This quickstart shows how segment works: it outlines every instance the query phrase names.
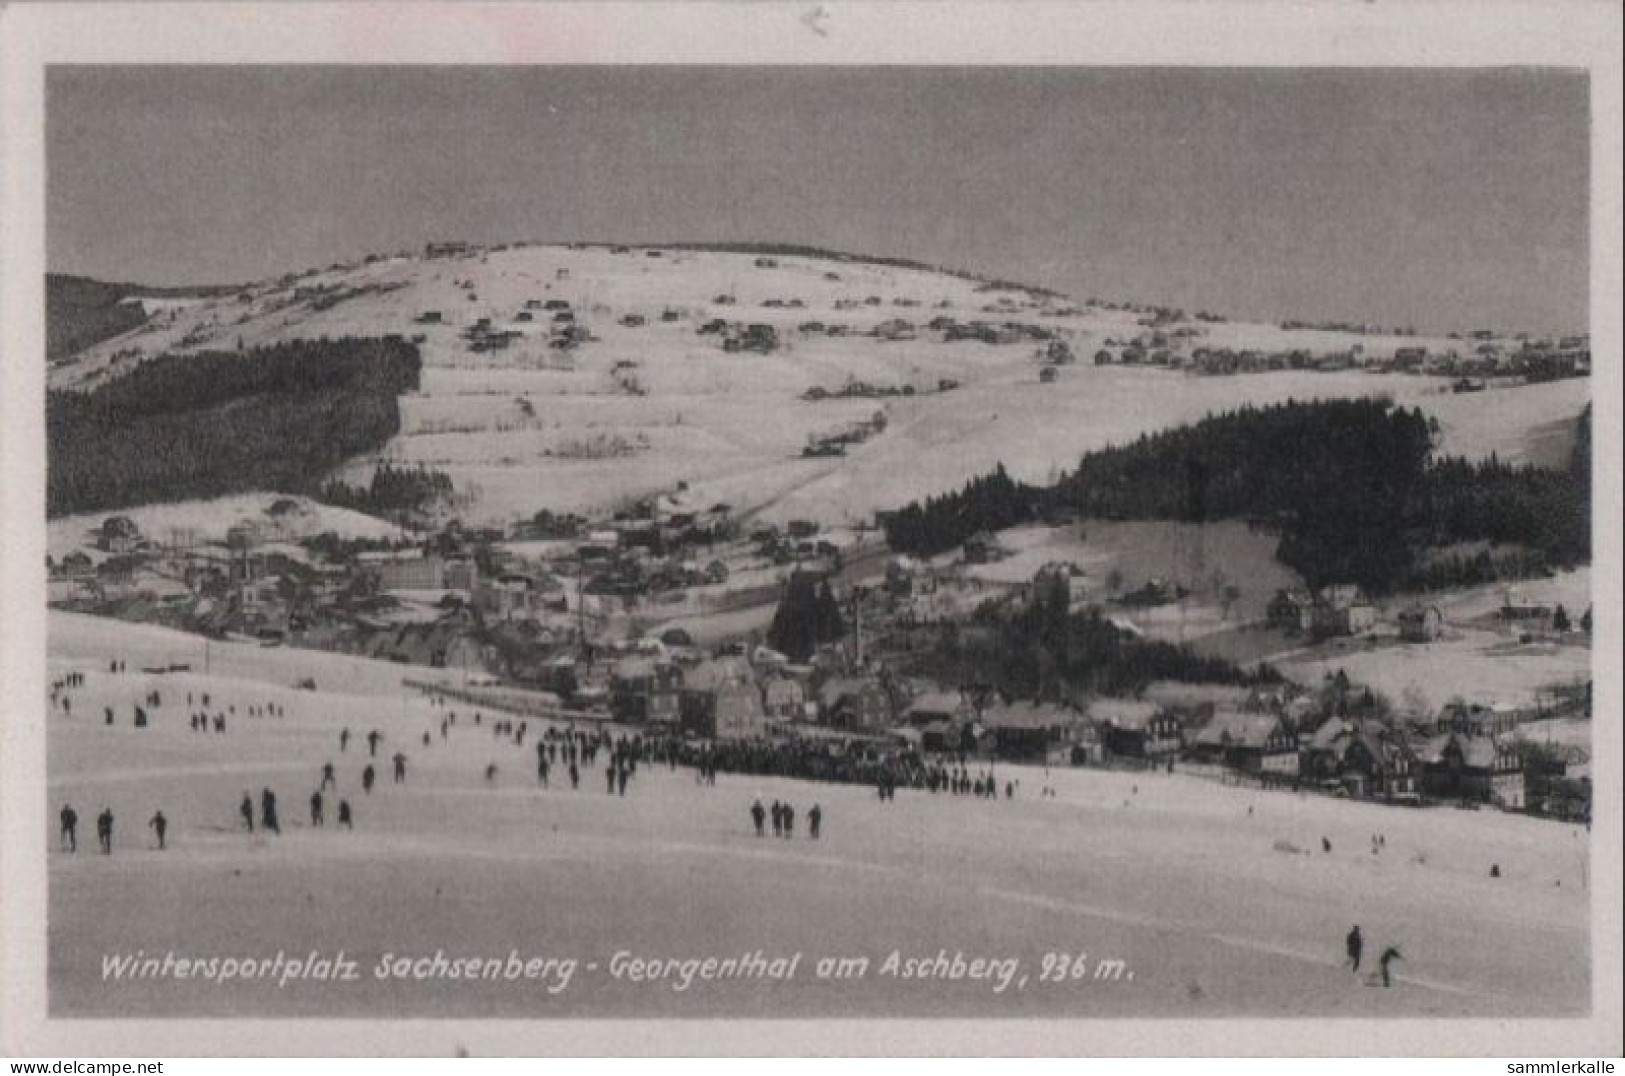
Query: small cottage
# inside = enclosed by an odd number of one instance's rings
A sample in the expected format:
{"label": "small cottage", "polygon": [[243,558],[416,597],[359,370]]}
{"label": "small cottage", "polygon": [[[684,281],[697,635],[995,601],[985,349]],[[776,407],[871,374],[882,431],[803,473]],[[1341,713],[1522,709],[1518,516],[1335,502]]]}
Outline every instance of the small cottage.
{"label": "small cottage", "polygon": [[1417,604],[1406,608],[1397,615],[1401,638],[1406,642],[1427,643],[1435,641],[1441,633],[1443,625],[1442,613],[1437,606]]}

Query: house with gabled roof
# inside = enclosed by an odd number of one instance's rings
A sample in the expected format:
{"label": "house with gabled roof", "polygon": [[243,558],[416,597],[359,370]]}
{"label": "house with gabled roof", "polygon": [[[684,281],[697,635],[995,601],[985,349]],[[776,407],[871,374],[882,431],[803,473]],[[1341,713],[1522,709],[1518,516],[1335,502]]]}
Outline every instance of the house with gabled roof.
{"label": "house with gabled roof", "polygon": [[1106,751],[1111,755],[1160,763],[1176,757],[1181,752],[1183,731],[1178,719],[1154,704],[1138,700],[1111,698],[1097,698],[1090,703],[1089,715],[1099,728]]}
{"label": "house with gabled roof", "polygon": [[807,698],[805,688],[799,680],[788,676],[770,676],[762,683],[762,690],[764,710],[770,719],[803,721],[807,716]]}
{"label": "house with gabled roof", "polygon": [[1327,719],[1309,736],[1300,741],[1300,771],[1303,778],[1319,782],[1324,787],[1341,789],[1354,797],[1400,803],[1419,803],[1421,788],[1421,765],[1407,738],[1398,730],[1376,720],[1360,721],[1334,716]]}
{"label": "house with gabled roof", "polygon": [[1379,799],[1388,802],[1416,803],[1420,801],[1421,769],[1417,756],[1403,734],[1375,720],[1355,722],[1345,743],[1341,763],[1342,784],[1356,798]]}
{"label": "house with gabled roof", "polygon": [[1045,760],[1051,748],[1060,745],[1077,718],[1076,714],[1057,706],[1032,700],[1023,700],[990,705],[978,720],[991,737],[996,757],[1009,760]]}
{"label": "house with gabled roof", "polygon": [[679,702],[680,721],[684,730],[705,738],[726,739],[748,739],[766,735],[767,717],[761,693],[749,664],[741,657],[725,657],[703,663],[685,675]]}
{"label": "house with gabled roof", "polygon": [[767,719],[760,692],[755,683],[728,683],[715,690],[712,711],[712,737],[721,740],[755,739],[766,735],[768,730]]}
{"label": "house with gabled roof", "polygon": [[1442,632],[1444,622],[1442,613],[1436,605],[1418,603],[1401,610],[1397,616],[1400,638],[1407,642],[1428,643],[1437,639]]}
{"label": "house with gabled roof", "polygon": [[1343,753],[1355,727],[1348,719],[1334,715],[1327,718],[1308,736],[1300,740],[1300,776],[1324,783],[1337,781],[1341,771]]}
{"label": "house with gabled roof", "polygon": [[610,706],[617,719],[631,723],[678,724],[680,719],[680,695],[683,682],[683,671],[675,664],[650,656],[638,655],[620,659],[612,669],[609,682]]}
{"label": "house with gabled roof", "polygon": [[940,721],[955,723],[967,720],[974,716],[974,711],[961,692],[932,688],[921,692],[911,699],[905,712],[905,718],[909,724],[918,727],[931,722]]}
{"label": "house with gabled roof", "polygon": [[1423,756],[1424,790],[1429,797],[1441,800],[1492,804],[1508,810],[1523,810],[1527,800],[1523,758],[1510,744],[1494,737],[1450,732],[1436,737],[1427,744]]}
{"label": "house with gabled roof", "polygon": [[890,341],[913,340],[917,334],[913,323],[905,319],[893,318],[881,322],[874,328],[874,333],[877,338]]}
{"label": "house with gabled roof", "polygon": [[97,530],[97,544],[99,549],[111,553],[128,553],[134,551],[143,539],[137,524],[129,517],[124,515],[113,515],[106,518]]}
{"label": "house with gabled roof", "polygon": [[1453,733],[1475,737],[1498,737],[1515,731],[1521,714],[1516,708],[1505,704],[1493,706],[1456,700],[1452,700],[1441,707],[1434,720],[1434,731],[1439,734]]}
{"label": "house with gabled roof", "polygon": [[869,676],[856,677],[836,676],[826,680],[817,688],[817,699],[821,722],[832,727],[858,731],[882,729],[891,722],[891,703],[886,691],[876,678]]}
{"label": "house with gabled roof", "polygon": [[1282,716],[1273,713],[1248,711],[1225,707],[1215,710],[1204,726],[1187,737],[1186,753],[1194,758],[1223,765],[1231,769],[1270,780],[1295,781],[1299,774],[1299,734]]}

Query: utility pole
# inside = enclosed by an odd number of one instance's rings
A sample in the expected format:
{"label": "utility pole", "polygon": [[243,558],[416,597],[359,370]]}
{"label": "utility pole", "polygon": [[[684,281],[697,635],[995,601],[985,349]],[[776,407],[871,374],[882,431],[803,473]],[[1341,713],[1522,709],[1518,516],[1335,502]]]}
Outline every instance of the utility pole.
{"label": "utility pole", "polygon": [[576,589],[578,636],[578,649],[584,662],[587,657],[586,619],[583,592],[583,579],[585,572],[585,565],[578,563],[576,578]]}
{"label": "utility pole", "polygon": [[861,593],[859,588],[853,587],[852,592],[851,604],[854,627],[854,670],[861,670],[864,664],[864,654],[861,599]]}

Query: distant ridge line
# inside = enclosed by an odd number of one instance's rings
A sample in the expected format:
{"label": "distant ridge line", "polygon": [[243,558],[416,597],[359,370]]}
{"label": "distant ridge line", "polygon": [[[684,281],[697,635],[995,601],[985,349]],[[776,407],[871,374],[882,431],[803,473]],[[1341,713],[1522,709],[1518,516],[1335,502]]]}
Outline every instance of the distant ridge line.
{"label": "distant ridge line", "polygon": [[732,253],[787,257],[806,257],[852,264],[876,265],[935,273],[978,282],[996,288],[1023,291],[1033,295],[1062,299],[1070,298],[1063,293],[1041,286],[992,278],[969,270],[932,264],[905,257],[871,255],[837,250],[805,244],[762,241],[681,241],[675,242],[604,243],[588,242],[575,245],[598,247],[637,247],[643,249],[665,249],[707,253]]}

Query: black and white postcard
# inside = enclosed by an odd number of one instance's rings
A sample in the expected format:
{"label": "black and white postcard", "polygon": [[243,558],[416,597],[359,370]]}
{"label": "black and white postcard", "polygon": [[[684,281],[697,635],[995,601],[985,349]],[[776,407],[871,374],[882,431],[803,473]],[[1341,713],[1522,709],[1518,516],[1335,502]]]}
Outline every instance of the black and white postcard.
{"label": "black and white postcard", "polygon": [[5,11],[5,421],[4,1034],[12,1051],[216,1053],[775,1052],[1607,1053],[1619,1048],[1619,10],[1605,5],[1376,6],[802,4],[15,7]]}

